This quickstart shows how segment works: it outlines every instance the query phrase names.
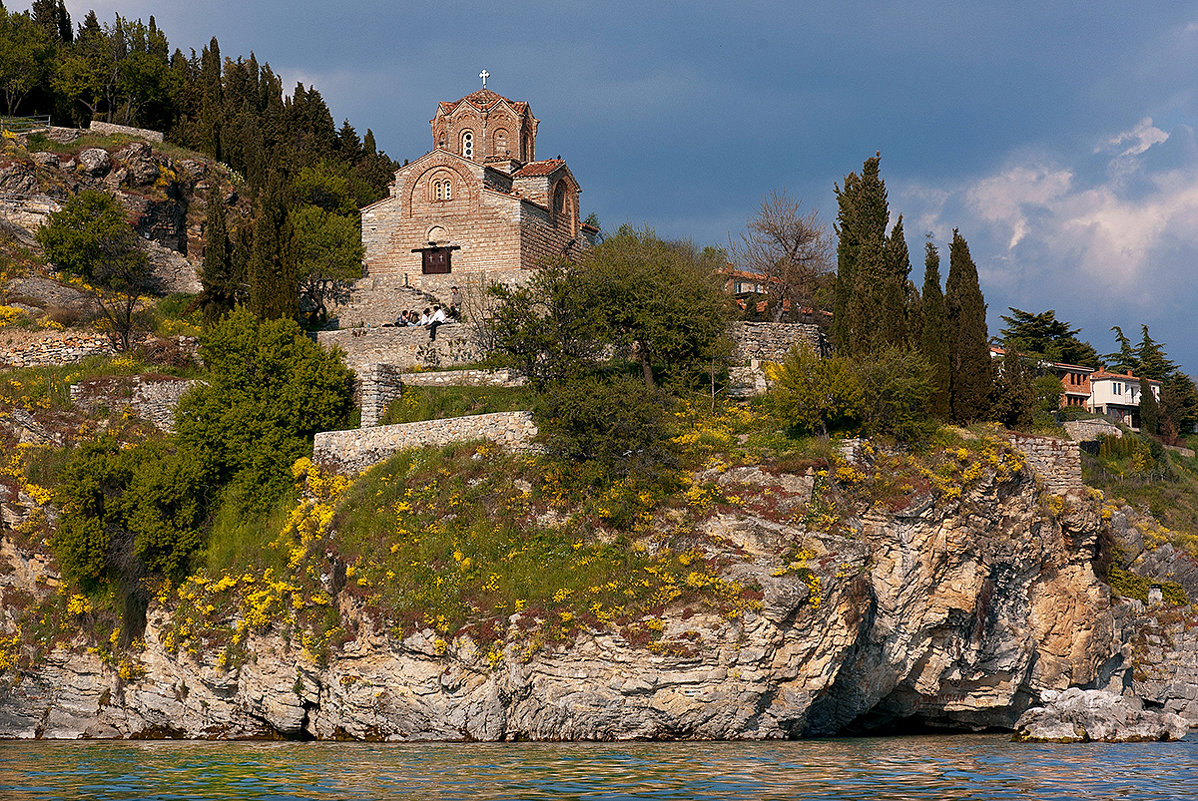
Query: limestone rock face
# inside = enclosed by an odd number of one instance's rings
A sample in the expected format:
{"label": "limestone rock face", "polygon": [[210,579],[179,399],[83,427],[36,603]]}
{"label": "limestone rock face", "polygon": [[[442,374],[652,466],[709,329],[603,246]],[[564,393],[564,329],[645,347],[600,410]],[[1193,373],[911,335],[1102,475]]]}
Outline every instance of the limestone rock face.
{"label": "limestone rock face", "polygon": [[1063,692],[1047,691],[1042,696],[1045,706],[1033,708],[1024,713],[1016,723],[1017,736],[1023,740],[1069,742],[1081,741],[1132,742],[1179,740],[1189,731],[1186,721],[1176,713],[1145,710],[1140,701],[1103,690],[1071,688]]}
{"label": "limestone rock face", "polygon": [[80,153],[78,159],[79,168],[92,177],[100,177],[106,174],[112,166],[112,161],[107,151],[100,148],[89,148]]}
{"label": "limestone rock face", "polygon": [[[950,502],[919,496],[900,512],[871,511],[838,535],[738,512],[716,515],[695,532],[697,544],[726,563],[724,578],[761,587],[761,608],[729,619],[708,611],[674,610],[664,615],[662,641],[680,647],[650,651],[612,631],[582,631],[572,643],[532,651],[516,636],[497,661],[466,636],[442,643],[432,631],[409,633],[401,642],[360,616],[349,596],[338,600],[349,641],[319,664],[299,646],[297,637],[271,631],[249,637],[247,661],[227,667],[218,652],[172,652],[163,645],[168,612],[152,607],[138,671],[127,681],[80,646],[56,651],[18,683],[0,676],[0,737],[121,737],[167,734],[201,738],[235,738],[279,735],[372,740],[608,740],[642,738],[783,738],[890,729],[897,724],[975,730],[986,727],[1014,728],[1021,715],[1039,700],[1076,685],[1131,687],[1130,662],[1169,657],[1132,651],[1127,641],[1141,631],[1091,570],[1102,522],[1093,503],[1077,494],[1058,505],[1042,504],[1030,477],[1001,484],[981,482]],[[753,468],[729,476],[727,485],[767,485],[790,498],[811,492],[805,477],[777,476]],[[1152,689],[1157,703],[1172,702],[1179,678],[1164,677]],[[1126,714],[1113,730],[1145,731]],[[801,547],[806,568],[795,568],[794,548]],[[1097,737],[1101,727],[1086,722],[1086,731]],[[1166,731],[1177,732],[1177,719],[1169,718]]]}

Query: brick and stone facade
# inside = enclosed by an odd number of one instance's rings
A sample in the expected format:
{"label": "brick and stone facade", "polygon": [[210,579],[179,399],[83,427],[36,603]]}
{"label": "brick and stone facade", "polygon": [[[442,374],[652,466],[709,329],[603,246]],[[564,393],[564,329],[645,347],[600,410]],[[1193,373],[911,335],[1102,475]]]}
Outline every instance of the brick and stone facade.
{"label": "brick and stone facade", "polygon": [[[530,269],[593,245],[597,230],[581,224],[579,212],[580,186],[562,159],[535,160],[536,121],[526,103],[514,102],[484,88],[453,103],[440,103],[432,125],[435,149],[398,170],[388,196],[362,210],[362,234],[368,275],[401,280],[409,286],[420,287],[425,280],[442,283],[478,274]],[[448,252],[449,275],[429,271],[425,251]]]}
{"label": "brick and stone facade", "polygon": [[1009,441],[1013,447],[1023,453],[1029,466],[1040,480],[1048,493],[1059,495],[1082,491],[1084,487],[1078,443],[1068,440],[1012,432],[1009,436]]}

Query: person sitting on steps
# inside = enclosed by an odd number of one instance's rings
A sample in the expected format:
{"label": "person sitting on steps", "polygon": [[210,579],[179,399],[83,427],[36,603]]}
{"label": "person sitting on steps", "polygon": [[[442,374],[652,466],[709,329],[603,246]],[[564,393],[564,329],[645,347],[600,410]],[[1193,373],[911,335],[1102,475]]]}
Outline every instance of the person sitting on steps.
{"label": "person sitting on steps", "polygon": [[436,305],[427,325],[430,333],[429,341],[435,341],[436,333],[437,328],[446,322],[446,316],[440,305]]}

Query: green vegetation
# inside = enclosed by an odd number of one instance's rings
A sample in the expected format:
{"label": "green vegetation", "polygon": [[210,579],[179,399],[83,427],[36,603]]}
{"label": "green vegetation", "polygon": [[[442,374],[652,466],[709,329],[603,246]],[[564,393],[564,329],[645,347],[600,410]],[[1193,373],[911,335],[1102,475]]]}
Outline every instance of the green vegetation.
{"label": "green vegetation", "polygon": [[142,298],[150,292],[150,266],[136,233],[126,219],[124,211],[118,202],[106,192],[86,190],[68,200],[61,210],[51,214],[45,226],[38,230],[37,237],[49,260],[60,269],[82,280],[95,299],[107,323],[114,345],[121,350],[129,350],[135,312]]}
{"label": "green vegetation", "polygon": [[527,410],[531,408],[535,400],[535,393],[527,387],[427,387],[405,385],[402,397],[391,403],[380,421],[381,425],[412,422],[468,415]]}

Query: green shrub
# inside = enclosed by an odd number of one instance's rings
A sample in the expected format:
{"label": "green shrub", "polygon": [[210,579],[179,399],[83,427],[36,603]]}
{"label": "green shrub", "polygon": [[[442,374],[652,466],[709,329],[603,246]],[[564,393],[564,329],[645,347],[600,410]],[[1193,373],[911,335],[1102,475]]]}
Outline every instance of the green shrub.
{"label": "green shrub", "polygon": [[283,319],[261,321],[243,309],[237,309],[215,327],[201,340],[201,355],[210,372],[205,383],[197,385],[180,402],[176,416],[179,445],[202,466],[207,483],[215,487],[232,486],[232,492],[260,513],[270,508],[274,500],[291,489],[290,466],[297,459],[310,453],[315,432],[343,428],[352,411],[352,376],[336,352],[327,353],[305,335],[294,321]]}
{"label": "green shrub", "polygon": [[890,346],[864,360],[858,360],[856,369],[863,396],[863,419],[870,432],[892,435],[901,441],[913,441],[925,438],[938,427],[928,412],[928,402],[932,392],[931,369],[926,359],[918,352],[900,347]]}
{"label": "green shrub", "polygon": [[635,474],[649,475],[661,466],[676,464],[677,449],[673,442],[673,419],[665,407],[666,398],[660,391],[646,387],[644,383],[628,377],[618,377],[608,380],[596,376],[550,385],[538,400],[533,412],[539,428],[539,440],[551,459],[568,464],[589,464],[597,467],[608,477]]}
{"label": "green shrub", "polygon": [[1119,567],[1113,565],[1109,570],[1108,581],[1113,591],[1120,596],[1135,599],[1147,604],[1149,590],[1154,586],[1159,586],[1162,592],[1163,601],[1170,606],[1184,606],[1189,604],[1188,594],[1180,584],[1170,581],[1155,581]]}
{"label": "green shrub", "polygon": [[856,430],[866,414],[865,397],[853,364],[849,359],[840,357],[820,359],[807,344],[793,346],[781,364],[770,371],[774,384],[772,395],[776,413],[794,434],[827,433]]}

